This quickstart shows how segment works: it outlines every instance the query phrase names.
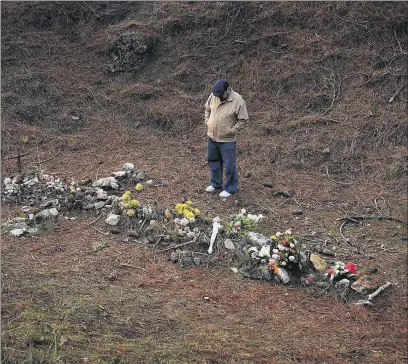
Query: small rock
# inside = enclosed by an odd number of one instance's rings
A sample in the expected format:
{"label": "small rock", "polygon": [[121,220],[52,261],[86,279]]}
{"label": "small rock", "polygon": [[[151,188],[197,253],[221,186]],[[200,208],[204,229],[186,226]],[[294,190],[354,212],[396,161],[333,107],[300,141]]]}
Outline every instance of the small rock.
{"label": "small rock", "polygon": [[170,260],[174,263],[176,263],[178,261],[178,257],[177,253],[173,252],[172,252],[170,256]]}
{"label": "small rock", "polygon": [[303,214],[303,210],[299,209],[294,210],[292,211],[292,215],[299,216],[297,215],[301,215]]}
{"label": "small rock", "polygon": [[120,219],[120,215],[116,215],[111,213],[111,215],[110,213],[105,221],[107,224],[114,226],[117,225]]}
{"label": "small rock", "polygon": [[328,282],[320,281],[316,281],[318,282],[313,282],[314,285],[319,288],[326,289],[330,287],[330,283]]}
{"label": "small rock", "polygon": [[138,173],[137,172],[136,178],[140,181],[146,179],[146,173],[142,171]]}
{"label": "small rock", "polygon": [[224,245],[226,249],[231,250],[235,250],[235,246],[233,242],[229,239],[227,239],[224,241]]}
{"label": "small rock", "polygon": [[120,234],[121,232],[119,228],[113,227],[115,228],[112,228],[108,231],[112,234]]}
{"label": "small rock", "polygon": [[277,191],[273,193],[273,196],[276,197],[281,197],[279,196],[290,198],[293,196],[291,192],[284,190],[280,191]]}
{"label": "small rock", "polygon": [[269,241],[269,239],[265,236],[259,233],[253,232],[248,232],[247,237],[251,243],[253,243],[257,244],[262,247],[262,246],[267,245],[267,244]]}
{"label": "small rock", "polygon": [[24,234],[26,230],[24,229],[12,229],[10,232],[11,235],[18,237],[23,235]]}
{"label": "small rock", "polygon": [[273,184],[269,182],[265,182],[264,184],[263,182],[263,186],[268,188],[272,188],[273,186]]}
{"label": "small rock", "polygon": [[134,165],[134,164],[127,162],[125,163],[124,164],[122,168],[125,172],[135,172],[136,170],[135,166]]}
{"label": "small rock", "polygon": [[251,171],[250,173],[249,171],[245,173],[244,177],[246,178],[250,178],[252,176]]}
{"label": "small rock", "polygon": [[194,257],[193,261],[194,263],[194,265],[199,266],[201,265],[201,259],[198,257]]}
{"label": "small rock", "polygon": [[121,179],[119,178],[124,178],[127,174],[127,172],[125,171],[116,171],[118,172],[113,172],[112,175],[113,177],[117,178]]}
{"label": "small rock", "polygon": [[230,268],[232,272],[236,274],[240,272],[239,271],[238,268],[234,267]]}
{"label": "small rock", "polygon": [[153,180],[149,180],[145,182],[147,186],[148,185],[152,185],[153,184]]}
{"label": "small rock", "polygon": [[129,237],[138,238],[140,236],[139,232],[138,232],[134,230],[129,230],[128,235]]}
{"label": "small rock", "polygon": [[99,209],[103,208],[106,204],[106,201],[99,201],[95,203],[94,202],[94,207],[95,209]]}
{"label": "small rock", "polygon": [[99,200],[107,200],[108,198],[108,194],[104,193],[101,193],[99,194],[95,197]]}

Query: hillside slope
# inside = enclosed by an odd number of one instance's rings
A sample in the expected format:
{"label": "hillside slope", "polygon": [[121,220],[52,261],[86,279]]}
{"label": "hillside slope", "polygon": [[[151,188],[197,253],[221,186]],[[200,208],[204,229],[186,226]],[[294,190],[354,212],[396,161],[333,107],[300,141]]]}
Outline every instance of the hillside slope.
{"label": "hillside slope", "polygon": [[[141,190],[140,203],[173,208],[176,203],[190,199],[202,212],[202,219],[227,218],[243,209],[266,216],[259,227],[265,235],[292,228],[293,232],[337,250],[337,259],[351,261],[371,272],[375,283],[392,282],[392,287],[370,308],[341,303],[324,294],[313,296],[297,287],[248,282],[231,275],[220,247],[206,266],[182,269],[170,262],[144,245],[124,244],[112,235],[101,236],[103,221],[90,213],[60,220],[60,226],[36,238],[2,236],[2,314],[6,329],[2,333],[2,354],[5,363],[275,363],[405,363],[406,320],[400,318],[406,307],[406,232],[407,200],[407,68],[408,2],[1,2],[1,104],[1,178],[17,175],[16,154],[20,151],[23,171],[41,170],[70,180],[106,177],[129,161],[148,174],[158,187]],[[251,121],[238,138],[237,155],[240,180],[238,193],[226,200],[203,192],[208,183],[204,105],[216,79],[225,78],[246,100]],[[2,221],[22,215],[20,203],[2,199]],[[107,247],[99,252],[91,251],[95,241]]]}

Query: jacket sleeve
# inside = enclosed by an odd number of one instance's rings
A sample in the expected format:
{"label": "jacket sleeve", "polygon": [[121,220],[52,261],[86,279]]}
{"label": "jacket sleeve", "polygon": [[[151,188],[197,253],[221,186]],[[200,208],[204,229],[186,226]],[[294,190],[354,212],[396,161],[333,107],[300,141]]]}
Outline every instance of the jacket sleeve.
{"label": "jacket sleeve", "polygon": [[242,101],[240,102],[237,114],[237,121],[233,127],[233,129],[237,132],[241,131],[246,125],[249,119],[248,113],[245,101],[244,100],[240,100]]}
{"label": "jacket sleeve", "polygon": [[207,124],[210,117],[211,111],[210,107],[211,99],[211,95],[210,95],[205,104],[205,124]]}

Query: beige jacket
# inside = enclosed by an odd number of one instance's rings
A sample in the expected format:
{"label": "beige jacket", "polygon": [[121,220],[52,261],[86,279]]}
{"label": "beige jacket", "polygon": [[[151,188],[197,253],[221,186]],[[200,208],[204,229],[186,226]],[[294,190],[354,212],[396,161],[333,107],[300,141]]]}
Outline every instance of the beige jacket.
{"label": "beige jacket", "polygon": [[230,94],[226,101],[221,102],[219,98],[211,94],[205,104],[205,122],[208,128],[208,136],[218,142],[231,142],[236,141],[237,132],[243,129],[249,119],[247,109],[245,102],[241,96],[231,89]]}

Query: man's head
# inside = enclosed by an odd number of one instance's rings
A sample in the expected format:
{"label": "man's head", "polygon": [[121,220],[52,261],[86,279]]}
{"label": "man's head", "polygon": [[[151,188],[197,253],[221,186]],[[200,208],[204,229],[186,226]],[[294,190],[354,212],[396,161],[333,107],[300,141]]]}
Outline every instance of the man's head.
{"label": "man's head", "polygon": [[219,79],[215,84],[213,88],[213,95],[220,98],[222,101],[228,98],[228,94],[227,91],[229,87],[229,85],[227,81],[222,79]]}

